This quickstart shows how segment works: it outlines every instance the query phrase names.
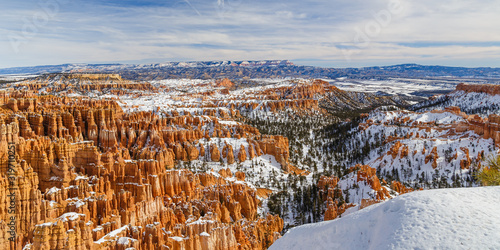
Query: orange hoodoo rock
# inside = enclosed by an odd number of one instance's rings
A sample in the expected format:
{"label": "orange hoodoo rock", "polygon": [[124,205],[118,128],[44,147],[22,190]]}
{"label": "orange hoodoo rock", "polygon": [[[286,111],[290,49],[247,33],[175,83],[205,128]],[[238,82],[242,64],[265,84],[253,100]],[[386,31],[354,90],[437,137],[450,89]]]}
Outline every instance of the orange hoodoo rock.
{"label": "orange hoodoo rock", "polygon": [[224,79],[216,81],[216,86],[219,87],[223,87],[230,88],[234,87],[234,83],[229,80],[228,78],[224,78]]}
{"label": "orange hoodoo rock", "polygon": [[254,145],[250,144],[249,145],[249,158],[250,160],[256,157],[256,154],[254,149]]}
{"label": "orange hoodoo rock", "polygon": [[[0,209],[0,228],[6,229],[12,215],[8,213],[8,193],[14,188],[16,201],[16,238],[14,244],[9,241],[4,229],[0,235],[0,249],[21,249],[25,246],[35,249],[130,249],[265,249],[278,238],[283,227],[283,220],[277,216],[258,217],[257,211],[259,203],[256,190],[239,181],[234,182],[208,173],[196,173],[186,170],[171,170],[177,161],[195,160],[205,156],[201,142],[209,132],[204,127],[218,127],[217,135],[231,137],[238,134],[252,142],[248,155],[263,153],[256,138],[261,136],[255,128],[243,127],[229,128],[216,123],[216,117],[204,120],[192,115],[158,114],[154,112],[125,113],[115,101],[49,96],[37,96],[28,91],[0,95],[6,113],[0,113],[0,194],[0,202],[4,209]],[[266,152],[277,156],[283,163],[288,161],[288,142],[283,138],[265,141]],[[127,84],[107,75],[102,86],[86,86],[82,83],[81,89],[103,88],[115,84]],[[222,151],[229,164],[234,161],[233,148],[227,144]],[[210,143],[210,160],[220,161],[220,153],[215,144]],[[241,146],[237,160],[246,160],[246,148]],[[33,83],[25,83],[29,88],[37,89],[48,85]],[[245,173],[237,172],[233,175],[239,180],[245,180]],[[55,84],[53,88],[67,89],[69,84]],[[140,89],[142,87],[129,85],[119,87]],[[230,170],[220,174],[232,176]],[[15,146],[14,152],[9,152],[9,146]]]}
{"label": "orange hoodoo rock", "polygon": [[344,203],[339,206],[338,199],[342,197],[342,191],[337,186],[338,181],[339,181],[338,177],[333,176],[327,177],[329,176],[321,176],[318,182],[319,194],[322,199],[326,201],[326,208],[324,216],[324,221],[336,219],[340,214],[344,213],[346,209],[355,206],[354,204],[348,204]]}
{"label": "orange hoodoo rock", "polygon": [[353,204],[349,204],[343,203],[343,204],[339,206],[337,201],[333,201],[331,197],[328,197],[327,201],[326,210],[324,216],[324,221],[332,220],[336,218],[343,213],[344,213],[348,208],[356,206]]}
{"label": "orange hoodoo rock", "polygon": [[396,141],[387,153],[387,155],[391,155],[393,159],[396,159],[399,154],[399,152],[400,148],[404,145],[399,141]]}
{"label": "orange hoodoo rock", "polygon": [[262,140],[258,140],[259,147],[263,152],[265,154],[273,155],[281,166],[283,170],[287,172],[290,171],[289,164],[289,150],[288,152],[289,145],[288,138],[281,136],[277,136],[267,135],[262,137]]}
{"label": "orange hoodoo rock", "polygon": [[322,190],[327,190],[330,188],[336,187],[339,180],[338,177],[333,176],[329,177],[325,176],[321,176],[318,182],[318,188]]}
{"label": "orange hoodoo rock", "polygon": [[500,116],[499,116],[495,114],[490,114],[487,120],[476,117],[470,121],[472,127],[471,130],[473,130],[478,134],[482,134],[485,139],[493,139],[496,144],[500,144]]}
{"label": "orange hoodoo rock", "polygon": [[245,181],[245,177],[246,177],[244,172],[239,171],[235,173],[235,177],[240,181]]}
{"label": "orange hoodoo rock", "polygon": [[433,168],[433,169],[437,168],[437,160],[439,156],[438,157],[437,149],[438,148],[434,147],[433,148],[430,153],[430,154],[425,157],[425,161],[426,165],[429,161],[432,161],[431,165]]}
{"label": "orange hoodoo rock", "polygon": [[399,182],[397,181],[392,181],[391,184],[391,189],[392,189],[401,195],[402,194],[408,193],[414,191],[412,188],[408,188]]}
{"label": "orange hoodoo rock", "polygon": [[246,153],[245,147],[242,145],[241,144],[240,149],[238,154],[238,158],[239,162],[244,162],[246,159],[247,158]]}
{"label": "orange hoodoo rock", "polygon": [[213,144],[212,145],[211,143],[210,148],[211,161],[216,162],[218,162],[220,159],[220,153],[217,147],[217,145]]}
{"label": "orange hoodoo rock", "polygon": [[[355,204],[350,204],[344,203],[342,192],[337,185],[339,179],[333,176],[329,177],[325,176],[321,176],[318,182],[319,195],[326,203],[326,209],[324,217],[324,220],[330,220],[334,219],[351,207],[355,206]],[[391,197],[387,188],[381,186],[380,182],[376,174],[376,169],[365,165],[357,165],[350,168],[350,171],[356,171],[356,182],[364,182],[370,186],[377,194],[375,199],[362,199],[359,205],[361,209],[374,204],[378,203]],[[392,189],[402,194],[404,193],[413,191],[413,189],[406,187],[399,182],[393,181],[391,185]]]}
{"label": "orange hoodoo rock", "polygon": [[461,169],[469,169],[470,166],[472,162],[472,160],[469,155],[469,149],[464,147],[459,148],[465,153],[465,159],[462,159],[460,162]]}
{"label": "orange hoodoo rock", "polygon": [[232,145],[226,144],[225,144],[224,148],[223,146],[222,156],[227,159],[227,163],[229,164],[233,164],[235,162],[233,150]]}
{"label": "orange hoodoo rock", "polygon": [[361,165],[359,164],[354,167],[351,168],[352,170],[357,169],[357,181],[359,182],[364,181],[371,186],[373,190],[377,192],[377,200],[383,200],[389,197],[390,197],[388,190],[382,187],[378,178],[376,175],[376,169],[370,167],[366,165]]}
{"label": "orange hoodoo rock", "polygon": [[400,142],[401,141],[396,141],[389,151],[388,150],[387,155],[391,155],[393,160],[397,158],[399,154],[399,150],[401,149],[401,158],[408,156],[409,152],[408,145],[406,145]]}

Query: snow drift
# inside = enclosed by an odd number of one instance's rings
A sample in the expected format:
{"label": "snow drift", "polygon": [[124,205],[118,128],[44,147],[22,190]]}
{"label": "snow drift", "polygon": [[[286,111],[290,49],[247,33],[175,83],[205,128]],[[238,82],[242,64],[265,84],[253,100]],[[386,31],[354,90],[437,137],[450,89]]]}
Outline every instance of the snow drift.
{"label": "snow drift", "polygon": [[500,187],[480,187],[476,188],[445,189],[421,191],[405,194],[388,201],[374,205],[336,220],[300,226],[292,229],[272,245],[270,249],[410,249],[500,249]]}

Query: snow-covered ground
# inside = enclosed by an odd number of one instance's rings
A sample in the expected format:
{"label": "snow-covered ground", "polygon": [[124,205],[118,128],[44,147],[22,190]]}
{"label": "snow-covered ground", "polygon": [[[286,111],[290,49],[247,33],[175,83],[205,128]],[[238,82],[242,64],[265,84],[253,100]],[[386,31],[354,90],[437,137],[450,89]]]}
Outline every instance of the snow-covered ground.
{"label": "snow-covered ground", "polygon": [[500,114],[500,95],[491,95],[484,93],[480,93],[459,91],[455,91],[449,94],[440,96],[436,99],[420,103],[414,106],[412,109],[419,111],[436,110],[451,106],[457,106],[464,112],[470,114],[477,114],[480,116],[485,117],[491,114]]}
{"label": "snow-covered ground", "polygon": [[405,194],[388,201],[374,205],[354,213],[349,214],[332,221],[304,225],[291,229],[280,239],[272,245],[270,249],[410,249],[500,249],[500,187],[480,187],[475,188],[445,189],[422,191]]}
{"label": "snow-covered ground", "polygon": [[29,78],[35,77],[38,75],[22,74],[12,74],[10,75],[0,75],[0,80],[7,81],[20,81]]}
{"label": "snow-covered ground", "polygon": [[[492,139],[485,139],[471,131],[457,132],[453,125],[460,123],[468,123],[464,117],[447,112],[439,113],[428,112],[417,113],[400,110],[401,111],[371,112],[367,120],[371,120],[373,124],[363,131],[356,128],[351,131],[353,136],[345,142],[349,149],[363,148],[367,145],[375,145],[379,141],[385,141],[389,135],[398,137],[398,139],[373,148],[362,162],[377,169],[379,178],[389,180],[397,180],[413,188],[435,188],[447,186],[452,187],[473,186],[473,169],[486,159],[498,153],[498,149]],[[432,161],[426,159],[435,147],[437,155],[436,166],[432,168]],[[401,147],[394,157],[388,153],[396,143],[401,143]],[[416,122],[429,123],[437,125],[431,125],[426,129],[414,125]],[[461,161],[470,159],[470,163],[465,169],[461,167]],[[406,148],[407,155],[403,155],[403,148]]]}
{"label": "snow-covered ground", "polygon": [[394,78],[387,80],[367,80],[345,79],[338,79],[330,83],[343,90],[362,92],[383,93],[391,95],[406,95],[411,96],[420,93],[420,95],[426,92],[431,93],[435,92],[450,91],[454,90],[459,81],[440,81],[425,79],[410,79]]}

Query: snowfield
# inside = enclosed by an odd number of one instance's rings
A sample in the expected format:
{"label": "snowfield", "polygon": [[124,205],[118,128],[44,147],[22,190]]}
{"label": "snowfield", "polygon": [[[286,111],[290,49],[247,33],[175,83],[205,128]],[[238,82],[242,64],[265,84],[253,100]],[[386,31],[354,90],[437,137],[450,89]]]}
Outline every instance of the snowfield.
{"label": "snowfield", "polygon": [[421,191],[405,194],[385,202],[371,206],[357,212],[352,213],[332,221],[304,225],[291,229],[280,239],[273,244],[269,249],[418,249],[500,249],[500,187],[477,187],[473,188],[443,189]]}

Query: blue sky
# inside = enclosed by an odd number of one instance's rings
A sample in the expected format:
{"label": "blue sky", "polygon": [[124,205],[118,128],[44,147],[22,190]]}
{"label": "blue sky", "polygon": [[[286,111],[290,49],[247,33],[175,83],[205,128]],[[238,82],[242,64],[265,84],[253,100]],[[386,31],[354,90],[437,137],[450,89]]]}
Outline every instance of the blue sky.
{"label": "blue sky", "polygon": [[353,67],[407,63],[434,64],[457,66],[481,66],[500,67],[500,4],[498,0],[467,1],[461,0],[332,0],[297,1],[231,0],[149,0],[145,1],[119,0],[104,1],[96,0],[26,0],[21,2],[1,0],[2,18],[0,25],[0,68],[10,67],[70,63],[147,63],[169,61],[288,59],[300,64],[334,67]]}

